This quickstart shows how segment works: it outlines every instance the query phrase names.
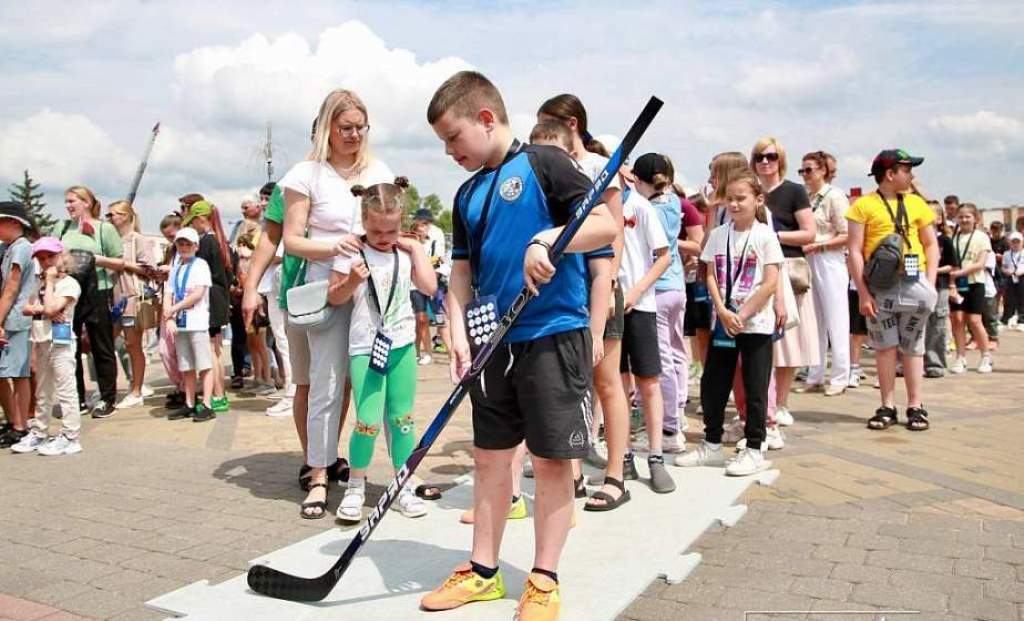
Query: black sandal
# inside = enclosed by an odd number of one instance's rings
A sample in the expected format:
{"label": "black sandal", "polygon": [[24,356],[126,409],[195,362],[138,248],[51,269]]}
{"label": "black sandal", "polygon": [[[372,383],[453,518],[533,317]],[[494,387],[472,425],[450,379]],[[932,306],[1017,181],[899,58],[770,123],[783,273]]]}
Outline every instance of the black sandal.
{"label": "black sandal", "polygon": [[[350,469],[348,461],[343,458],[339,458],[332,466],[327,468],[327,476],[329,481],[340,481],[347,482],[350,474]],[[309,486],[312,479],[311,467],[305,464],[300,467],[298,479],[301,490],[308,492],[310,488]]]}
{"label": "black sandal", "polygon": [[415,493],[417,497],[426,500],[435,501],[442,498],[442,494],[441,490],[438,486],[431,484],[421,484],[415,488]]}
{"label": "black sandal", "polygon": [[574,496],[576,499],[585,498],[587,497],[587,492],[584,478],[582,476],[574,481]]}
{"label": "black sandal", "polygon": [[311,472],[312,468],[305,464],[300,467],[298,479],[300,488],[303,491],[308,492],[310,488],[310,484],[312,480]]}
{"label": "black sandal", "polygon": [[[310,490],[320,487],[325,488],[325,500],[321,501],[317,501],[303,502],[300,506],[300,516],[305,519],[322,519],[327,513],[327,508],[326,491],[329,486],[325,483],[314,483],[309,486]],[[307,513],[306,509],[319,509],[319,513]]]}
{"label": "black sandal", "polygon": [[[593,493],[588,501],[584,506],[584,511],[597,512],[602,512],[614,510],[631,499],[630,493],[625,489],[624,482],[620,480],[606,476],[604,482],[618,488],[621,492],[617,499],[609,494],[600,490]],[[605,504],[591,504],[590,499],[602,500]]]}
{"label": "black sandal", "polygon": [[922,407],[911,407],[906,410],[907,418],[906,428],[911,431],[921,431],[928,430],[930,426],[927,416],[929,415]]}
{"label": "black sandal", "polygon": [[867,422],[867,428],[874,430],[883,430],[887,429],[898,422],[897,415],[897,409],[883,406],[877,409],[874,416]]}

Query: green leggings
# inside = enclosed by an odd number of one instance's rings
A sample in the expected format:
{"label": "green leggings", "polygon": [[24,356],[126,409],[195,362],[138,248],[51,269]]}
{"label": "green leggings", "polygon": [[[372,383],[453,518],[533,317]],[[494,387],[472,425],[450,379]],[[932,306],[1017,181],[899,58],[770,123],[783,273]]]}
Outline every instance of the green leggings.
{"label": "green leggings", "polygon": [[412,409],[414,401],[417,378],[417,364],[414,345],[410,345],[390,351],[387,375],[382,375],[368,368],[370,355],[351,356],[350,370],[357,414],[356,427],[351,437],[349,455],[351,467],[355,469],[366,469],[371,463],[376,438],[381,428],[382,418],[386,416],[391,441],[390,452],[393,465],[397,469],[407,460],[415,446],[416,439]]}

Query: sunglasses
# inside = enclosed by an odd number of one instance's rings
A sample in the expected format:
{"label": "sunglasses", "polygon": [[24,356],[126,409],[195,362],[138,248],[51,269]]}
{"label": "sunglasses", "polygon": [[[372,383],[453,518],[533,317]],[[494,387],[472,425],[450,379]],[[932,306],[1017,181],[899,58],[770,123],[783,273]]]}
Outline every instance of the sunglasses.
{"label": "sunglasses", "polygon": [[815,169],[811,167],[807,167],[803,168],[799,168],[797,172],[801,175],[808,175],[812,173]]}
{"label": "sunglasses", "polygon": [[765,161],[774,162],[779,160],[779,153],[761,153],[754,156],[755,163],[760,163]]}

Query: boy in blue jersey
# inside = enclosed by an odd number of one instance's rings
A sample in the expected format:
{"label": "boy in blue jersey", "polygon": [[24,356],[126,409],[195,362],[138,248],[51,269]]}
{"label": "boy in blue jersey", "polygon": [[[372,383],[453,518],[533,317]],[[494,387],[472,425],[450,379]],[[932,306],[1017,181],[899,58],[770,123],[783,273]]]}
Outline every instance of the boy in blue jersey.
{"label": "boy in blue jersey", "polygon": [[455,381],[471,366],[470,349],[462,317],[465,307],[479,297],[495,296],[499,312],[507,309],[524,284],[538,295],[526,308],[471,391],[475,453],[474,534],[471,562],[458,567],[443,585],[420,601],[425,610],[448,610],[470,602],[499,599],[506,593],[497,562],[500,544],[512,496],[509,468],[517,445],[525,439],[533,458],[537,492],[535,506],[536,557],[516,613],[522,621],[557,619],[561,605],[556,568],[570,525],[573,497],[571,459],[585,457],[589,435],[592,369],[587,270],[582,254],[611,244],[617,227],[604,206],[595,208],[577,232],[557,270],[548,259],[548,249],[592,184],[566,153],[554,147],[520,144],[513,136],[500,93],[484,75],[466,70],[449,78],[434,94],[426,117],[450,155],[464,170],[477,172],[457,192],[453,212],[453,262],[447,303],[452,321],[451,372]]}

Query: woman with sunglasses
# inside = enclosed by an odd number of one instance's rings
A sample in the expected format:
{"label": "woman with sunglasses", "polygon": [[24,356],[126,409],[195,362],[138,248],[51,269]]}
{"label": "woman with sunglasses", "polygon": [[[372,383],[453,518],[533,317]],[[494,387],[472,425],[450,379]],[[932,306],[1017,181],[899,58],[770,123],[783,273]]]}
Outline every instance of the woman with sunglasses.
{"label": "woman with sunglasses", "polygon": [[[819,365],[811,366],[803,392],[823,392],[826,397],[842,395],[849,385],[850,363],[849,338],[849,304],[847,292],[849,273],[845,258],[847,228],[845,216],[849,203],[844,193],[831,185],[827,180],[832,176],[828,155],[820,150],[805,155],[798,171],[804,180],[811,201],[816,230],[814,243],[802,246],[811,268],[812,284],[811,292],[816,308]],[[824,385],[828,346],[832,346],[832,371],[828,386]]]}
{"label": "woman with sunglasses", "polygon": [[[786,260],[786,273],[792,283],[801,270],[807,270],[802,246],[815,242],[815,220],[807,194],[802,186],[786,179],[786,152],[774,136],[758,140],[751,151],[751,163],[767,195],[767,205]],[[800,320],[796,328],[784,330],[781,338],[775,342],[774,353],[776,392],[776,408],[775,417],[779,425],[785,426],[793,424],[793,417],[787,406],[789,393],[798,367],[818,365],[818,340],[813,297],[808,291],[795,296]],[[785,317],[785,310],[782,296],[775,295],[776,317]]]}

